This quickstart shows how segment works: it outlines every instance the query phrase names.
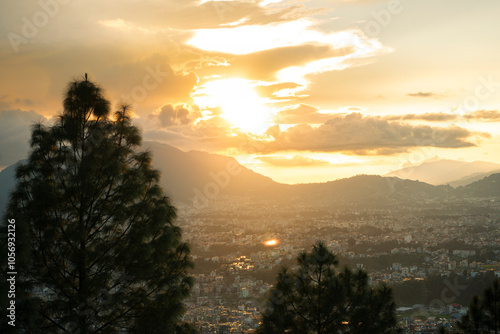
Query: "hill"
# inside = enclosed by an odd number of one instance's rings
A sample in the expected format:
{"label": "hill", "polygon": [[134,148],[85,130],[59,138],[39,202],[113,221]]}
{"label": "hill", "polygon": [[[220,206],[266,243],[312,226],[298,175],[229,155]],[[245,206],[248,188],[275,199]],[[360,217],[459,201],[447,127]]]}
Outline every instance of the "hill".
{"label": "hill", "polygon": [[469,162],[450,160],[438,160],[425,162],[417,166],[408,167],[385,174],[384,176],[389,176],[412,180],[417,180],[434,185],[450,184],[455,186],[464,185],[479,180],[473,176],[480,176],[487,173],[500,170],[500,165],[494,163],[478,161],[474,162]]}
{"label": "hill", "polygon": [[259,174],[239,164],[234,158],[225,156],[198,151],[184,152],[172,146],[155,142],[145,142],[143,146],[153,152],[153,166],[162,172],[161,184],[167,192],[174,200],[188,204],[200,204],[204,201],[223,195],[242,197],[264,196],[269,197],[278,196],[291,186],[278,183],[267,177]]}
{"label": "hill", "polygon": [[405,180],[394,177],[384,177],[376,175],[359,175],[354,177],[323,183],[296,185],[294,191],[300,194],[304,194],[303,201],[307,198],[313,202],[321,202],[338,203],[343,206],[350,205],[361,205],[365,207],[388,207],[392,205],[414,205],[417,203],[424,203],[428,200],[442,199],[453,196],[453,188],[446,186],[433,186],[420,181]]}
{"label": "hill", "polygon": [[500,169],[496,169],[494,170],[489,172],[483,173],[484,172],[479,173],[475,173],[459,179],[448,183],[451,186],[455,188],[462,186],[465,186],[475,182],[483,179],[493,174],[500,173]]}
{"label": "hill", "polygon": [[460,187],[456,189],[458,195],[465,197],[494,198],[500,198],[500,173],[495,173],[473,183]]}
{"label": "hill", "polygon": [[[172,146],[155,142],[145,142],[144,147],[153,153],[153,166],[162,172],[161,184],[168,194],[177,203],[195,207],[204,206],[214,199],[231,205],[231,198],[244,198],[272,202],[276,204],[286,203],[296,205],[318,205],[332,207],[359,207],[388,208],[398,206],[425,206],[429,201],[437,202],[470,197],[500,197],[500,174],[494,174],[465,186],[455,189],[448,185],[437,186],[414,180],[406,180],[395,177],[384,177],[376,175],[360,175],[339,180],[322,183],[287,185],[278,183],[239,164],[234,158],[220,155],[197,151],[184,152]],[[0,209],[4,208],[10,191],[14,186],[15,164],[0,172]],[[456,165],[449,161],[444,164]],[[433,166],[429,162],[426,166]]]}

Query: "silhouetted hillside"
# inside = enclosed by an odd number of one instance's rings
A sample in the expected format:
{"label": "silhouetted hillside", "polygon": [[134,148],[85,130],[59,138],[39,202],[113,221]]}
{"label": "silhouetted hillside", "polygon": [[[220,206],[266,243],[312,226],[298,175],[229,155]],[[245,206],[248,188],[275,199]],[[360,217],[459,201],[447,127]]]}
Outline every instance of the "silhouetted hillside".
{"label": "silhouetted hillside", "polygon": [[461,186],[465,186],[477,181],[481,180],[484,178],[496,173],[500,173],[500,169],[496,169],[496,170],[488,172],[475,173],[459,179],[448,183],[451,186],[456,188]]}
{"label": "silhouetted hillside", "polygon": [[481,180],[465,186],[457,188],[456,190],[459,196],[466,197],[478,197],[482,198],[495,197],[497,198],[500,197],[500,173],[496,173],[486,177]]}
{"label": "silhouetted hillside", "polygon": [[259,174],[239,164],[234,158],[198,151],[184,152],[169,145],[153,142],[147,142],[143,145],[153,153],[153,166],[162,172],[161,184],[173,199],[188,204],[192,204],[195,197],[204,197],[208,199],[221,195],[228,195],[242,197],[250,197],[259,196],[269,197],[278,196],[292,186],[278,183],[267,177]]}
{"label": "silhouetted hillside", "polygon": [[[351,206],[372,207],[421,206],[430,201],[446,201],[456,198],[479,197],[500,197],[500,174],[494,174],[464,187],[455,189],[450,186],[434,186],[423,182],[373,175],[361,175],[324,183],[290,185],[280,184],[241,165],[233,158],[199,151],[184,152],[172,146],[155,142],[144,142],[144,148],[151,150],[153,157],[153,166],[162,172],[161,183],[169,196],[175,201],[190,205],[203,204],[213,199],[224,199],[228,196],[272,201],[277,204],[286,202],[307,205]],[[7,201],[8,193],[14,186],[15,165],[13,165],[0,172],[0,208],[3,209]]]}
{"label": "silhouetted hillside", "polygon": [[415,203],[415,201],[424,201],[429,199],[446,198],[453,195],[453,188],[446,186],[434,186],[421,182],[401,179],[393,177],[385,177],[374,175],[360,175],[349,178],[324,183],[296,185],[294,190],[313,201],[339,202],[345,204],[354,204],[373,207],[379,206],[396,205]]}

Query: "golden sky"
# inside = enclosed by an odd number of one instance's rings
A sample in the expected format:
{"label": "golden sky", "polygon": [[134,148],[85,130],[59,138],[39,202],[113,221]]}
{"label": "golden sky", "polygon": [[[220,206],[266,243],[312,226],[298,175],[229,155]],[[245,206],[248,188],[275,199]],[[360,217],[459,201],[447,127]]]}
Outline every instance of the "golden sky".
{"label": "golden sky", "polygon": [[286,183],[320,182],[360,174],[381,174],[431,159],[442,158],[470,161],[482,160],[500,163],[500,20],[500,1],[496,0],[328,0],[292,1],[272,0],[207,1],[203,0],[108,0],[49,0],[31,1],[3,1],[0,5],[0,169],[26,156],[30,124],[39,120],[49,121],[62,109],[62,96],[67,83],[86,74],[104,88],[110,102],[131,102],[135,111],[135,122],[142,128],[144,139],[161,141],[184,150],[200,150],[233,156],[241,163],[257,172]]}

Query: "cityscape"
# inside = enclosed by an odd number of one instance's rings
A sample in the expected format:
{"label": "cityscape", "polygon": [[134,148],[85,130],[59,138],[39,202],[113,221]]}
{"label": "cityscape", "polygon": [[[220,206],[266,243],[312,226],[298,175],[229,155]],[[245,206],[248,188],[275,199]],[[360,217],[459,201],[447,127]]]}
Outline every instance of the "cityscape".
{"label": "cityscape", "polygon": [[[241,200],[229,206],[226,199],[218,199],[217,203],[201,212],[189,211],[179,220],[186,239],[192,243],[195,262],[195,284],[191,295],[187,300],[188,310],[184,318],[194,324],[203,333],[252,333],[258,325],[261,312],[279,268],[283,266],[293,266],[296,255],[321,239],[338,255],[341,264],[368,271],[372,284],[386,283],[394,289],[399,323],[409,333],[435,333],[441,327],[454,329],[458,320],[466,313],[470,299],[500,275],[500,232],[497,227],[500,218],[498,214],[469,214],[466,204],[461,212],[449,214],[445,207],[433,211],[407,208],[386,210],[351,210],[331,211],[326,207],[279,207]],[[468,203],[471,207],[478,205],[495,212],[500,208],[498,200]],[[255,206],[261,207],[258,214],[252,210]]]}

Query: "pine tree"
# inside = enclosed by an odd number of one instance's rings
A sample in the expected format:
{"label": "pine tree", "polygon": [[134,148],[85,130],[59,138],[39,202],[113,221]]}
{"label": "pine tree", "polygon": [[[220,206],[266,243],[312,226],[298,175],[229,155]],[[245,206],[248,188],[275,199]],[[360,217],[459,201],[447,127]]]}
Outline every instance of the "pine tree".
{"label": "pine tree", "polygon": [[337,257],[327,249],[323,243],[320,242],[313,246],[312,251],[300,253],[297,259],[297,269],[283,268],[278,275],[276,284],[272,290],[267,306],[262,316],[262,323],[258,330],[260,334],[275,333],[314,333],[318,334],[353,333],[397,333],[397,328],[394,303],[391,290],[385,286],[378,288],[371,288],[368,283],[368,275],[362,270],[356,271],[346,268],[339,273],[336,269],[338,262]]}
{"label": "pine tree", "polygon": [[493,283],[492,286],[485,289],[482,297],[474,296],[469,306],[467,314],[462,317],[459,323],[459,328],[466,333],[499,333],[500,329],[500,280],[496,279]]}
{"label": "pine tree", "polygon": [[180,228],[174,224],[176,211],[159,185],[160,173],[151,167],[151,153],[139,151],[141,135],[137,127],[131,124],[131,109],[124,104],[110,118],[110,104],[103,96],[101,88],[86,79],[69,83],[64,101],[64,110],[52,127],[36,124],[32,127],[31,149],[28,161],[17,168],[17,185],[11,196],[5,219],[15,218],[17,229],[17,326],[26,332],[41,333],[110,333],[123,332],[146,333],[179,333],[190,329],[179,320],[183,313],[182,299],[189,293],[193,281],[186,272],[192,265],[187,244],[183,242]]}

